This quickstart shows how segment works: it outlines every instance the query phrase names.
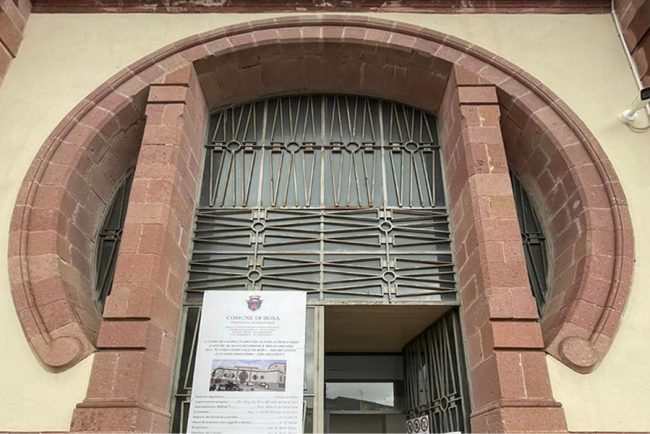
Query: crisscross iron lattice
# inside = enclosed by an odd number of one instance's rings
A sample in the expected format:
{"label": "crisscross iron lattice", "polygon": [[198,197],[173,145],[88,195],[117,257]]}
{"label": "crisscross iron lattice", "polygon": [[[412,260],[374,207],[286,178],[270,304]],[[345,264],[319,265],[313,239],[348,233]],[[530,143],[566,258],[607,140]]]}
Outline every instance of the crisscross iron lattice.
{"label": "crisscross iron lattice", "polygon": [[223,289],[292,289],[306,291],[310,301],[364,298],[393,302],[399,300],[456,301],[448,220],[434,119],[425,112],[398,104],[355,96],[301,96],[278,98],[226,109],[213,116],[210,141],[206,146],[205,165],[188,290],[192,293]]}

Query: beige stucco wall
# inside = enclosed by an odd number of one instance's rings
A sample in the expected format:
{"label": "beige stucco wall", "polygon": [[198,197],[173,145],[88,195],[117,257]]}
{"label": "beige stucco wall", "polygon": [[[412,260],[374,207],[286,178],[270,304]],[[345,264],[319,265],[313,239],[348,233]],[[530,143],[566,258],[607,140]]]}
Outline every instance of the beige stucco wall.
{"label": "beige stucco wall", "polygon": [[[549,367],[556,398],[564,404],[570,430],[630,431],[650,429],[650,370],[646,366],[650,356],[650,345],[646,345],[650,330],[650,294],[643,290],[650,284],[650,229],[642,220],[650,210],[650,185],[647,181],[647,169],[650,165],[650,133],[634,134],[617,121],[616,114],[630,102],[635,92],[635,86],[609,15],[562,16],[502,15],[448,15],[374,14],[381,17],[417,24],[458,36],[497,53],[525,69],[541,80],[565,100],[586,123],[605,149],[620,176],[630,204],[637,243],[637,266],[631,299],[619,333],[606,359],[595,373],[580,376],[549,357]],[[19,54],[0,89],[0,227],[7,228],[20,182],[38,148],[60,120],[78,101],[117,71],[159,47],[186,36],[218,27],[270,15],[206,14],[202,15],[31,15]],[[0,365],[0,430],[68,430],[73,407],[84,397],[92,362],[92,356],[64,373],[52,374],[41,368],[25,341],[14,311],[9,288],[5,255],[0,253],[0,337],[4,350]],[[0,252],[7,252],[7,230],[0,230]]]}

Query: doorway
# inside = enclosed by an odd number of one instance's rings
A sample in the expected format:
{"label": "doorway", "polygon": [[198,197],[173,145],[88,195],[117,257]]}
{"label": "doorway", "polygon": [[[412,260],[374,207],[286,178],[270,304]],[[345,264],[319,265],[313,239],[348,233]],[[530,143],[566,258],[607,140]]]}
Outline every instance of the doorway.
{"label": "doorway", "polygon": [[457,308],[437,305],[400,305],[396,306],[368,305],[330,305],[309,308],[307,333],[305,406],[306,410],[305,432],[349,432],[406,433],[407,419],[427,417],[430,432],[468,431],[469,427],[469,404],[464,357]]}
{"label": "doorway", "polygon": [[[439,410],[437,390],[448,396],[442,374],[462,375],[451,368],[462,361],[457,344],[453,360],[444,362],[445,370],[434,363],[449,352],[437,346],[459,339],[458,329],[450,329],[454,337],[426,346],[437,353],[423,358],[417,352],[405,357],[409,343],[450,312],[454,312],[458,303],[441,154],[434,115],[394,102],[353,95],[300,95],[279,97],[223,109],[211,117],[193,239],[193,249],[185,297],[185,330],[175,390],[173,430],[182,432],[189,408],[199,315],[205,291],[251,290],[260,291],[301,291],[307,293],[307,314],[303,422],[304,432],[351,431],[405,432],[405,418],[426,415],[434,419]],[[367,369],[357,375],[354,385],[327,370],[339,362],[351,373],[356,364]],[[377,374],[388,359],[398,368],[390,378]],[[454,418],[453,426],[463,426],[464,416]],[[378,401],[364,399],[379,394],[386,397]],[[412,359],[418,361],[415,369],[408,370]],[[429,398],[419,399],[420,387]],[[454,384],[464,383],[458,375]],[[416,375],[424,369],[432,373]],[[444,406],[446,415],[452,407]]]}
{"label": "doorway", "polygon": [[325,357],[325,433],[362,433],[369,432],[384,433],[405,432],[406,414],[404,363],[402,353],[327,353]]}

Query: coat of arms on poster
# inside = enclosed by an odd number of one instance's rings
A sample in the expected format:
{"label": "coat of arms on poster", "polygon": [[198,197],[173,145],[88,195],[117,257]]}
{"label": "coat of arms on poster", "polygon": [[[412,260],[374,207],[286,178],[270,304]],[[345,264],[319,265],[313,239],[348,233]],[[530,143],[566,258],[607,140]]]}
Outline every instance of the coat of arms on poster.
{"label": "coat of arms on poster", "polygon": [[247,303],[249,310],[253,311],[257,311],[261,307],[262,303],[262,298],[259,296],[252,295],[248,297]]}

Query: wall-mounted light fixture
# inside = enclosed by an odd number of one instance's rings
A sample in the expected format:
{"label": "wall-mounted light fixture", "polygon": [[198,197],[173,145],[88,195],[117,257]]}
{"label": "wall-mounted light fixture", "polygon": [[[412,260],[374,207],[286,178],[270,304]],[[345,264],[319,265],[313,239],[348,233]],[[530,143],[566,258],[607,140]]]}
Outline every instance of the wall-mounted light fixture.
{"label": "wall-mounted light fixture", "polygon": [[[639,117],[639,113],[643,110],[646,105],[650,103],[650,87],[647,87],[640,90],[639,94],[637,95],[632,103],[631,107],[627,109],[620,113],[619,117],[621,121],[635,130],[646,130],[650,128],[650,126],[642,127],[640,128],[633,125]],[[650,109],[648,112],[650,113]]]}

